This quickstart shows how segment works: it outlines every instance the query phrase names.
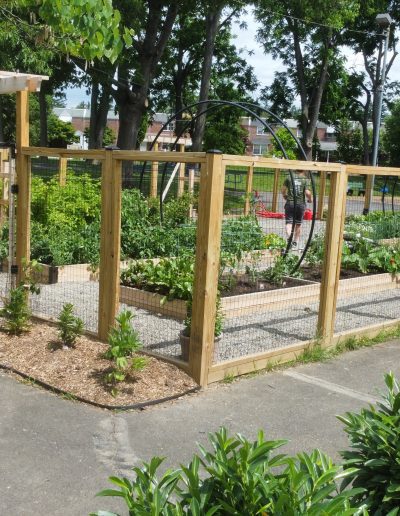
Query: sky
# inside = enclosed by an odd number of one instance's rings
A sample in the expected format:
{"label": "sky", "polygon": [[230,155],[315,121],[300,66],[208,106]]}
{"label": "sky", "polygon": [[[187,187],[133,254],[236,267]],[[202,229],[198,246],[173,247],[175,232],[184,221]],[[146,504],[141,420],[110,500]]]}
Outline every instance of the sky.
{"label": "sky", "polygon": [[[248,63],[254,67],[256,77],[258,78],[261,88],[272,83],[275,71],[282,71],[285,69],[282,63],[278,60],[274,60],[269,56],[264,54],[260,45],[256,40],[257,25],[251,13],[243,17],[241,21],[246,21],[247,25],[247,29],[240,29],[239,25],[235,25],[236,44],[238,48],[244,48],[249,51],[253,51],[252,55],[246,57]],[[67,107],[75,107],[82,101],[86,101],[91,100],[86,96],[85,89],[67,89]],[[359,71],[363,71],[364,69],[362,56],[347,52],[348,68],[354,68]],[[393,81],[395,80],[400,81],[400,56],[396,58],[388,78]],[[391,55],[389,52],[388,61]]]}

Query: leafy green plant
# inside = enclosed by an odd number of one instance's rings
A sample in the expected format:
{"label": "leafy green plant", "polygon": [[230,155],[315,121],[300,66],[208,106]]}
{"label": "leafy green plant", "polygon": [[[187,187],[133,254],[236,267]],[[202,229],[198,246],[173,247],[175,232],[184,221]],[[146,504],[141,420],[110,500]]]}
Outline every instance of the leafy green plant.
{"label": "leafy green plant", "polygon": [[298,260],[298,257],[292,254],[289,254],[285,256],[278,256],[273,266],[263,271],[262,276],[265,280],[270,282],[278,286],[282,286],[285,282],[285,278],[289,276],[295,278],[301,278],[302,274],[300,270],[293,272],[292,271]]}
{"label": "leafy green plant", "polygon": [[324,253],[325,235],[320,233],[314,236],[309,247],[307,251],[306,258],[305,258],[308,265],[318,267],[322,265]]}
{"label": "leafy green plant", "polygon": [[74,316],[73,311],[73,304],[69,303],[63,304],[63,308],[59,316],[57,325],[60,338],[64,346],[70,347],[74,347],[76,342],[77,338],[82,335],[83,331],[83,322],[79,317]]}
{"label": "leafy green plant", "polygon": [[[135,370],[142,370],[146,364],[146,360],[142,357],[133,356],[133,354],[140,350],[142,346],[137,332],[132,327],[132,322],[134,315],[127,310],[120,313],[116,318],[116,325],[110,330],[108,339],[109,349],[105,354],[106,358],[113,360],[114,364],[112,371],[106,375],[106,382],[113,384],[125,380],[128,369]],[[117,395],[117,389],[113,388],[112,393]]]}
{"label": "leafy green plant", "polygon": [[164,216],[164,222],[167,226],[171,227],[175,227],[189,222],[189,210],[190,206],[196,201],[193,195],[189,193],[184,193],[183,195],[175,199],[171,199],[171,200],[165,203],[163,212]]}
{"label": "leafy green plant", "polygon": [[278,250],[286,248],[287,242],[284,238],[274,233],[270,233],[266,235],[265,234],[265,239],[264,243],[266,249],[278,249]]}
{"label": "leafy green plant", "polygon": [[162,294],[166,299],[178,299],[187,300],[191,299],[192,293],[194,273],[194,262],[193,257],[184,256],[175,258],[163,259],[156,263],[150,260],[136,261],[131,263],[126,270],[122,271],[121,276],[122,284]]}
{"label": "leafy green plant", "polygon": [[255,216],[244,216],[237,218],[224,221],[222,226],[221,245],[221,249],[225,252],[236,256],[241,253],[248,251],[265,249],[265,235]]}
{"label": "leafy green plant", "polygon": [[350,482],[355,487],[361,487],[365,490],[353,496],[354,501],[359,505],[365,504],[370,514],[381,515],[395,515],[399,513],[400,501],[400,397],[399,384],[392,373],[387,373],[385,377],[387,392],[383,402],[379,402],[376,407],[363,408],[359,414],[347,413],[343,416],[338,416],[339,420],[343,422],[351,444],[351,450],[341,452],[344,462],[344,469],[351,472],[346,479],[342,487],[345,488]]}
{"label": "leafy green plant", "polygon": [[37,262],[33,261],[23,266],[23,279],[18,286],[10,290],[8,297],[3,298],[3,307],[0,311],[0,317],[5,319],[4,327],[10,334],[18,335],[28,330],[30,325],[30,319],[32,314],[29,306],[28,293],[37,294],[41,291],[37,285],[37,275],[40,271],[41,267]]}
{"label": "leafy green plant", "polygon": [[[266,441],[261,430],[256,441],[251,442],[239,434],[230,438],[223,427],[218,433],[210,434],[211,452],[200,446],[200,455],[195,454],[188,466],[175,470],[169,470],[158,480],[157,471],[162,462],[161,458],[155,457],[147,464],[134,468],[135,478],[132,482],[126,478],[110,477],[110,481],[118,488],[101,491],[98,496],[115,496],[123,499],[131,515],[143,516],[149,514],[156,516],[181,516],[185,515],[224,516],[228,514],[235,516],[272,514],[279,515],[349,515],[357,513],[357,509],[351,508],[349,499],[363,490],[356,489],[339,492],[335,481],[351,473],[343,471],[318,449],[310,454],[302,453],[295,457],[272,454],[286,442],[282,440]],[[100,511],[95,515],[105,514]]]}

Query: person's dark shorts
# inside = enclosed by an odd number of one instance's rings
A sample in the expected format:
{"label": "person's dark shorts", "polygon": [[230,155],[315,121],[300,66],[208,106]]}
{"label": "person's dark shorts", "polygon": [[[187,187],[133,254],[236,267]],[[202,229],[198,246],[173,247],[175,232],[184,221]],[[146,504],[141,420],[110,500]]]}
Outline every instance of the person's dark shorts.
{"label": "person's dark shorts", "polygon": [[293,221],[298,225],[302,224],[304,214],[305,210],[305,205],[303,204],[296,204],[296,206],[292,203],[287,202],[285,205],[285,219],[287,224],[291,224],[294,222]]}

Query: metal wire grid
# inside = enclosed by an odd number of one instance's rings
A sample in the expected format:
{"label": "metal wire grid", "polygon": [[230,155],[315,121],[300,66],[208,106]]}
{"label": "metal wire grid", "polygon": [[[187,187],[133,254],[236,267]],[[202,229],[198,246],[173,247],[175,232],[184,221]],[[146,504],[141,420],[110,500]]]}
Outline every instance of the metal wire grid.
{"label": "metal wire grid", "polygon": [[75,314],[82,319],[87,330],[96,331],[98,322],[98,285],[92,281],[96,276],[96,269],[99,259],[100,230],[101,182],[101,165],[85,160],[67,160],[65,175],[59,174],[63,167],[58,159],[53,158],[45,160],[31,161],[36,165],[32,171],[31,232],[31,258],[42,264],[39,281],[40,294],[30,296],[33,314],[53,319],[57,319],[65,303],[73,303]]}
{"label": "metal wire grid", "polygon": [[[335,332],[341,332],[391,322],[400,318],[400,293],[396,276],[391,273],[395,271],[396,262],[400,262],[400,222],[399,199],[400,191],[396,190],[395,178],[375,177],[374,195],[371,204],[371,211],[365,216],[361,215],[359,209],[355,210],[356,202],[347,196],[343,251],[336,317]],[[354,184],[354,179],[350,175],[349,184]],[[392,191],[395,192],[392,211]]]}

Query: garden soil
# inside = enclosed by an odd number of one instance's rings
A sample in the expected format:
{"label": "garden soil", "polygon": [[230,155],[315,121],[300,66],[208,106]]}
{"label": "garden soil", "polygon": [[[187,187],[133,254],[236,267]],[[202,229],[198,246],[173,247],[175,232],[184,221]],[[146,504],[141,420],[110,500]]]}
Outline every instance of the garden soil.
{"label": "garden soil", "polygon": [[126,380],[115,385],[118,391],[116,397],[111,394],[112,386],[105,383],[104,378],[111,369],[111,361],[103,357],[109,345],[83,335],[78,339],[74,348],[63,348],[58,338],[57,328],[43,323],[33,323],[30,331],[19,336],[13,336],[0,331],[0,365],[12,368],[30,377],[33,381],[37,380],[69,394],[101,405],[118,406],[134,405],[185,394],[198,385],[187,374],[175,366],[152,357],[146,357],[147,365],[142,371],[136,371],[128,374]]}

